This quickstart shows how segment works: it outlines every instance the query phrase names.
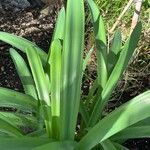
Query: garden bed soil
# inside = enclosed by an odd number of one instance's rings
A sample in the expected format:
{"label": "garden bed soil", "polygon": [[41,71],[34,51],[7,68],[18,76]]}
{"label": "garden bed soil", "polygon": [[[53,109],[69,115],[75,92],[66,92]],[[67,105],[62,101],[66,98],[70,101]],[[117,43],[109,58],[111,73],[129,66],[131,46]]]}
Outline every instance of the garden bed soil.
{"label": "garden bed soil", "polygon": [[[51,39],[57,14],[58,13],[54,11],[49,15],[45,17],[41,18],[39,17],[40,13],[39,9],[31,9],[29,8],[23,11],[15,12],[7,10],[4,15],[0,14],[0,31],[3,31],[15,34],[21,36],[22,36],[34,42],[43,49],[43,50],[48,51],[49,46]],[[9,50],[10,46],[6,43],[0,42],[0,85],[1,87],[5,87],[19,91],[23,92],[23,88],[21,84],[20,80],[18,76],[13,63],[10,57]],[[137,81],[141,85],[137,85],[139,89],[137,91],[137,86],[128,90],[121,91],[123,92],[116,95],[114,92],[114,97],[111,98],[120,99],[120,101],[115,101],[109,104],[111,105],[108,108],[110,111],[116,107],[117,107],[123,103],[141,92],[143,87],[145,89],[149,87],[149,79],[148,75],[143,78]],[[150,148],[150,139],[137,139],[135,140],[131,140],[127,141],[124,145],[128,147],[131,150],[149,150]],[[89,87],[92,81],[93,80],[94,80],[96,75],[94,69],[95,71],[96,66],[94,64],[95,55],[93,55],[87,72],[90,72],[90,76],[84,80],[82,88],[84,94],[87,94],[88,90]],[[126,81],[124,78],[120,83],[118,88],[122,89],[122,85],[124,87]],[[122,96],[118,98],[118,97],[121,93]]]}
{"label": "garden bed soil", "polygon": [[[54,23],[56,19],[55,16],[56,16],[54,11],[51,15],[50,15],[46,17],[40,18],[40,14],[39,9],[35,10],[28,9],[23,11],[17,12],[13,12],[8,10],[4,14],[0,16],[0,31],[3,31],[15,34],[23,37],[34,42],[43,49],[43,50],[48,51],[49,44],[51,40],[52,35],[54,26]],[[10,57],[9,50],[10,46],[7,44],[0,41],[0,86],[11,88],[17,90],[22,91],[22,87],[19,81],[20,81],[18,76],[16,73],[15,68],[12,61]]]}

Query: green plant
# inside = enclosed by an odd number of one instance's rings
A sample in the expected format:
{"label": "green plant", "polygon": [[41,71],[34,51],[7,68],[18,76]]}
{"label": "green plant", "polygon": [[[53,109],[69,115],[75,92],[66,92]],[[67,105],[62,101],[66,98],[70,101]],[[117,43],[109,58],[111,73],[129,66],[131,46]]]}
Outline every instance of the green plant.
{"label": "green plant", "polygon": [[[115,33],[111,49],[109,51],[106,47],[106,36],[103,21],[98,9],[93,0],[87,0],[92,16],[95,35],[97,55],[97,68],[98,76],[85,99],[81,101],[81,86],[83,73],[92,49],[83,61],[84,37],[84,4],[83,0],[68,0],[66,11],[63,7],[59,14],[49,52],[47,54],[33,43],[23,38],[0,31],[0,40],[5,42],[22,51],[26,54],[30,69],[20,54],[15,50],[11,48],[10,53],[24,88],[25,94],[0,87],[0,107],[10,107],[15,110],[12,112],[0,112],[0,134],[2,135],[0,139],[0,146],[5,150],[12,149],[17,150],[49,150],[47,149],[55,150],[62,149],[67,150],[75,149],[75,150],[102,149],[126,149],[120,144],[128,138],[150,137],[150,122],[149,121],[150,113],[149,109],[150,105],[150,91],[145,92],[123,105],[106,116],[104,115],[105,107],[118,81],[121,77],[137,45],[141,30],[141,23],[138,24],[129,38],[123,47],[121,41],[121,34],[119,30]],[[19,127],[27,128],[31,127],[33,131],[31,133],[25,134]],[[78,123],[79,129],[75,130]],[[79,113],[81,117],[78,118]]]}

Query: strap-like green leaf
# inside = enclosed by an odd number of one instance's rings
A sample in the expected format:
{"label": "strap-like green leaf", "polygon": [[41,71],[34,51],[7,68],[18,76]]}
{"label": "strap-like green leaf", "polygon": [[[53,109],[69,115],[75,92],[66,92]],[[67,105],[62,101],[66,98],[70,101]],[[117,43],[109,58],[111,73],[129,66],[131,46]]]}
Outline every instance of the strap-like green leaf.
{"label": "strap-like green leaf", "polygon": [[27,56],[32,73],[33,77],[33,78],[35,82],[36,88],[38,95],[38,96],[41,101],[45,101],[45,102],[49,107],[50,105],[50,101],[48,88],[47,84],[49,84],[45,81],[47,81],[46,78],[42,65],[41,61],[37,52],[35,48],[33,47],[28,48],[26,50]]}
{"label": "strap-like green leaf", "polygon": [[3,132],[8,134],[9,135],[14,137],[18,137],[23,136],[19,129],[15,127],[15,126],[10,123],[6,121],[8,119],[4,116],[1,116],[1,113],[0,116],[0,132]]}
{"label": "strap-like green leaf", "polygon": [[80,110],[79,110],[85,124],[86,126],[88,124],[89,116],[89,112],[88,114],[87,108],[81,99],[80,104]]}
{"label": "strap-like green leaf", "polygon": [[109,75],[111,73],[119,57],[119,53],[121,49],[122,43],[121,31],[118,29],[115,33],[112,43],[112,45],[109,52],[108,57],[108,65]]}
{"label": "strap-like green leaf", "polygon": [[52,119],[52,137],[56,139],[60,138],[59,137],[60,129],[60,101],[61,81],[61,52],[62,48],[61,44],[59,40],[54,40],[52,43],[51,48],[50,61],[49,59],[50,67],[50,73],[51,89],[51,103]]}
{"label": "strap-like green leaf", "polygon": [[113,142],[113,143],[117,149],[118,150],[129,150],[129,149],[123,146],[118,143]]}
{"label": "strap-like green leaf", "polygon": [[0,131],[0,137],[4,137],[2,138],[6,137],[9,138],[7,137],[12,137],[12,136],[2,131]]}
{"label": "strap-like green leaf", "polygon": [[112,45],[110,49],[110,51],[111,51],[116,55],[120,52],[122,44],[122,39],[121,32],[118,28],[118,31],[117,29],[114,35],[113,42],[112,40]]}
{"label": "strap-like green leaf", "polygon": [[88,52],[83,62],[83,70],[82,68],[83,72],[83,74],[85,70],[88,62],[94,50],[94,47],[92,47]]}
{"label": "strap-like green leaf", "polygon": [[61,107],[62,105],[61,114],[61,120],[62,118],[61,127],[61,138],[65,140],[69,140],[74,139],[74,135],[76,126],[77,117],[79,109],[80,99],[80,94],[82,75],[83,52],[84,46],[84,4],[83,0],[68,0],[67,3],[66,17],[65,28],[65,32],[63,45],[62,60],[62,78]]}
{"label": "strap-like green leaf", "polygon": [[[55,27],[53,36],[52,41],[56,39],[59,39],[63,41],[64,37],[65,22],[65,8],[63,7],[60,11],[58,15],[57,21],[56,22],[56,26]],[[47,74],[50,79],[50,73],[49,75],[50,71],[50,60],[51,46],[48,53],[47,63],[46,64],[45,71]]]}
{"label": "strap-like green leaf", "polygon": [[102,89],[106,85],[108,73],[107,68],[107,53],[106,40],[106,36],[104,24],[102,17],[100,14],[99,10],[97,6],[94,2],[93,0],[87,0],[92,16],[93,23],[95,36],[96,42],[96,46],[97,50],[96,51],[97,59],[98,67],[97,65],[98,78],[98,82]]}
{"label": "strap-like green leaf", "polygon": [[37,130],[36,130],[26,135],[26,136],[33,137],[41,137],[48,138],[48,136],[46,132],[45,128]]}
{"label": "strap-like green leaf", "polygon": [[0,112],[0,118],[4,119],[11,124],[17,128],[18,127],[27,127],[34,128],[34,130],[37,126],[37,121],[35,117],[31,116],[31,113],[30,115],[26,114],[21,114],[13,112]]}
{"label": "strap-like green leaf", "polygon": [[34,150],[50,150],[48,149],[55,150],[73,150],[76,144],[76,142],[72,141],[65,141],[61,142],[52,142],[38,147],[33,149]]}
{"label": "strap-like green leaf", "polygon": [[58,17],[56,23],[55,30],[54,28],[53,40],[58,39],[63,40],[64,39],[64,35],[65,23],[65,9],[66,8],[62,7],[58,15]]}
{"label": "strap-like green leaf", "polygon": [[109,138],[113,135],[119,132],[136,123],[140,121],[149,117],[150,117],[150,108],[149,110],[150,104],[150,90],[134,98],[130,101],[115,110],[100,121],[85,135],[77,145],[76,150],[89,150],[95,146],[99,143],[104,141]]}
{"label": "strap-like green leaf", "polygon": [[93,99],[95,93],[99,86],[98,85],[98,79],[96,78],[92,86],[89,90],[89,92],[86,99],[86,102],[85,102],[87,106],[90,104],[90,100]]}
{"label": "strap-like green leaf", "polygon": [[114,140],[121,140],[119,139],[123,140],[121,139],[125,140],[139,138],[149,138],[150,136],[150,126],[141,126],[137,127],[130,127],[116,134],[111,138]]}
{"label": "strap-like green leaf", "polygon": [[36,99],[37,99],[37,95],[33,79],[29,70],[24,60],[19,53],[15,50],[11,48],[10,51],[11,58],[12,58],[14,63],[19,76],[23,86],[25,93],[32,96]]}
{"label": "strap-like green leaf", "polygon": [[29,47],[34,46],[36,51],[37,51],[40,56],[41,60],[44,66],[46,64],[47,58],[47,54],[35,44],[30,41],[28,41],[28,40],[18,36],[8,33],[4,32],[0,32],[0,40],[5,42],[15,47],[23,52],[27,52],[25,51],[27,48],[31,48]]}
{"label": "strap-like green leaf", "polygon": [[15,110],[15,108],[20,109],[23,111],[23,110],[26,111],[31,111],[36,112],[37,110],[37,101],[32,97],[28,95],[23,94],[19,92],[17,92],[13,90],[8,89],[0,87],[0,107],[13,107]]}
{"label": "strap-like green leaf", "polygon": [[116,148],[113,143],[109,140],[104,140],[106,141],[101,142],[101,144],[104,150],[119,150],[117,149]]}
{"label": "strap-like green leaf", "polygon": [[27,56],[32,73],[33,77],[36,87],[38,95],[39,101],[40,99],[40,105],[41,103],[39,110],[39,111],[43,112],[41,110],[42,107],[44,113],[44,117],[46,124],[47,131],[50,137],[51,135],[51,106],[49,94],[49,89],[48,84],[46,78],[42,64],[38,54],[35,48],[33,47],[28,48],[30,49],[26,49]]}
{"label": "strap-like green leaf", "polygon": [[34,150],[32,149],[43,144],[45,144],[53,140],[46,138],[41,137],[43,138],[37,137],[39,138],[35,137],[37,138],[27,137],[23,137],[19,138],[0,138],[0,147],[4,150]]}
{"label": "strap-like green leaf", "polygon": [[134,125],[133,126],[133,127],[146,126],[150,126],[150,118],[147,118],[139,122]]}

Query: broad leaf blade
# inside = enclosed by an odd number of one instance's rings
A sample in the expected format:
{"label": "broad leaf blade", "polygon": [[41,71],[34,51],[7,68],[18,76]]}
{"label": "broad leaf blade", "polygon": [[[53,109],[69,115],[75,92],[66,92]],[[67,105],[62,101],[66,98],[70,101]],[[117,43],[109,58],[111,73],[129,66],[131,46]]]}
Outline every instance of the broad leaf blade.
{"label": "broad leaf blade", "polygon": [[104,141],[109,138],[113,135],[121,131],[138,122],[149,117],[150,117],[150,108],[149,110],[150,104],[150,90],[134,98],[130,101],[115,110],[100,121],[87,133],[77,145],[76,149],[88,150],[94,147],[95,146],[99,143]]}
{"label": "broad leaf blade", "polygon": [[29,70],[24,60],[18,52],[11,48],[10,50],[10,54],[12,59],[14,63],[19,76],[23,86],[25,93],[32,96],[36,99],[37,99],[37,95],[36,90],[35,88],[33,79]]}

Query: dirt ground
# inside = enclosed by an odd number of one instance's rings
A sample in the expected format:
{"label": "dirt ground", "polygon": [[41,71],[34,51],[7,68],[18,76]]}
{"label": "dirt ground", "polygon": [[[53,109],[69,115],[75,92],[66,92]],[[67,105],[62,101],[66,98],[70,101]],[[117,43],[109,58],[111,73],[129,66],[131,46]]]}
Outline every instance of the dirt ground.
{"label": "dirt ground", "polygon": [[[3,31],[15,34],[26,38],[34,42],[43,49],[43,50],[48,51],[49,45],[52,35],[55,22],[56,18],[56,12],[53,11],[50,15],[46,17],[40,18],[40,13],[38,9],[33,10],[31,9],[26,9],[26,10],[19,12],[13,12],[8,10],[6,13],[0,16],[0,31]],[[22,90],[22,87],[19,81],[19,79],[14,68],[14,66],[11,59],[10,58],[9,51],[8,51],[10,46],[5,43],[1,42],[0,43],[0,86],[3,86],[11,88],[18,90]]]}

